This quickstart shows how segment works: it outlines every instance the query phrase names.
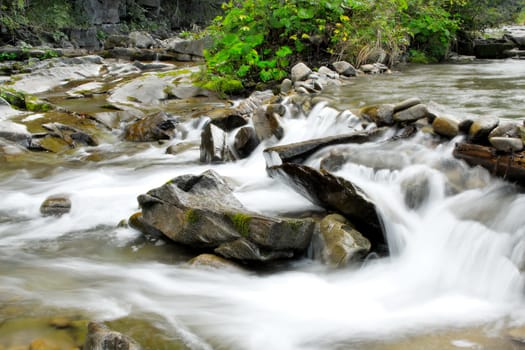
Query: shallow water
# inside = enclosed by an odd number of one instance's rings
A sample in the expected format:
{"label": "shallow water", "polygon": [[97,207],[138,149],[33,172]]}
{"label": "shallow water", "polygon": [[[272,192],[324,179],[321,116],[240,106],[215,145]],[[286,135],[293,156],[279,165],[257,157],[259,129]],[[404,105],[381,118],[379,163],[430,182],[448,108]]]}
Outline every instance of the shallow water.
{"label": "shallow water", "polygon": [[[381,259],[371,256],[363,265],[335,271],[307,258],[284,265],[280,272],[217,271],[190,267],[184,263],[196,253],[164,242],[144,240],[138,232],[117,224],[138,210],[136,197],[178,175],[203,172],[210,167],[230,179],[236,196],[250,209],[266,214],[299,213],[319,209],[284,185],[266,176],[262,144],[249,159],[211,166],[198,163],[199,152],[195,148],[175,156],[164,154],[168,144],[198,140],[200,133],[195,123],[188,123],[186,137],[161,144],[107,144],[78,150],[49,165],[34,162],[0,167],[0,348],[24,345],[45,333],[34,320],[63,314],[74,320],[118,320],[116,327],[142,341],[146,348],[231,349],[409,349],[458,349],[515,349],[517,345],[505,337],[507,329],[525,325],[524,280],[522,271],[525,266],[525,197],[519,188],[490,177],[484,170],[470,168],[450,156],[455,140],[438,146],[425,134],[410,140],[336,147],[356,155],[352,161],[336,173],[358,184],[376,202],[387,232],[391,256]],[[521,117],[525,80],[525,63],[507,60],[456,65],[408,66],[390,76],[358,78],[349,86],[327,93],[337,101],[338,109],[356,109],[365,103],[394,102],[416,95],[455,115],[486,114],[512,118]],[[310,114],[284,120],[285,134],[281,144],[361,130],[351,113],[339,112],[320,104]],[[59,193],[68,193],[73,204],[71,212],[59,218],[40,217],[39,205],[47,196]],[[405,204],[403,183],[420,177],[428,180],[429,192],[418,209],[411,209]],[[85,161],[87,153],[113,154],[98,161]],[[310,165],[317,165],[325,150],[307,160]],[[17,320],[23,323],[10,331]]]}

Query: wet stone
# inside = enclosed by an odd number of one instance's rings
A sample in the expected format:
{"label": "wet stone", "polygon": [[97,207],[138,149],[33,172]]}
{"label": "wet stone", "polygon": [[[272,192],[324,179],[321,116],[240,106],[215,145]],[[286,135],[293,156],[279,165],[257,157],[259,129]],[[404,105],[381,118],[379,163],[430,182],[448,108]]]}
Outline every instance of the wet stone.
{"label": "wet stone", "polygon": [[40,208],[40,213],[44,216],[61,216],[70,212],[72,204],[70,199],[64,195],[55,195],[47,198],[42,204]]}

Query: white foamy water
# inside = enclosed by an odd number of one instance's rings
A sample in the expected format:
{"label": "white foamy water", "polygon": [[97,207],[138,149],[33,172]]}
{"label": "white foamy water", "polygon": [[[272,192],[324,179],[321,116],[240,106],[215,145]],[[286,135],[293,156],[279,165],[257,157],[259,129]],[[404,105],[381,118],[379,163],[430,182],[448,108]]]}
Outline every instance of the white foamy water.
{"label": "white foamy water", "polygon": [[[139,234],[131,229],[116,227],[118,223],[138,210],[136,197],[178,175],[201,173],[210,167],[230,179],[236,195],[249,209],[268,214],[305,211],[317,208],[284,185],[266,176],[262,150],[273,142],[263,145],[248,159],[221,165],[198,164],[198,152],[191,150],[176,157],[164,154],[165,147],[150,147],[134,155],[124,156],[81,168],[60,168],[46,176],[34,176],[30,168],[0,182],[0,295],[38,302],[46,306],[75,310],[94,319],[107,320],[130,316],[148,318],[171,337],[181,339],[192,349],[277,349],[282,350],[352,348],[353,343],[428,332],[434,329],[460,328],[505,319],[517,326],[524,322],[523,277],[525,237],[525,198],[516,187],[491,178],[485,171],[471,169],[451,156],[453,142],[436,147],[425,135],[410,140],[336,147],[353,155],[353,161],[335,173],[359,185],[376,204],[383,220],[392,255],[381,259],[371,257],[362,265],[334,271],[306,258],[278,273],[264,274],[191,268],[182,263],[184,257],[169,256],[169,247],[161,246],[154,259],[145,253],[151,246],[134,243]],[[281,144],[356,131],[355,117],[349,112],[342,113],[319,104],[308,116],[284,119],[285,135]],[[42,218],[39,213],[39,205],[48,195],[68,193],[73,204],[71,213],[60,218]],[[406,205],[404,183],[423,178],[427,186],[426,194],[414,209]],[[459,348],[472,348],[476,345],[459,339],[453,345]],[[190,129],[188,140],[198,139],[200,132]],[[314,155],[307,163],[319,165],[319,155]]]}

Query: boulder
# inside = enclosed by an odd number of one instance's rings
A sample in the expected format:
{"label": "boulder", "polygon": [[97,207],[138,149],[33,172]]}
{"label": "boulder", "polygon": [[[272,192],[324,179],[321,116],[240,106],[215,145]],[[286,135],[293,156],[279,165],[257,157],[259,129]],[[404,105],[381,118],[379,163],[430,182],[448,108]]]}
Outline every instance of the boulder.
{"label": "boulder", "polygon": [[435,133],[441,136],[448,138],[453,138],[459,134],[459,122],[455,119],[451,117],[441,116],[437,116],[432,123],[432,126]]}
{"label": "boulder", "polygon": [[291,78],[292,82],[303,81],[307,79],[312,72],[312,71],[307,65],[302,62],[300,62],[292,67],[291,72]]}
{"label": "boulder", "polygon": [[97,146],[98,144],[92,136],[81,130],[72,126],[64,124],[57,122],[42,124],[42,127],[49,131],[50,131],[50,136],[56,137],[64,141],[68,145],[73,148],[79,146]]}
{"label": "boulder", "polygon": [[221,129],[213,124],[209,122],[203,129],[201,134],[200,157],[200,161],[204,163],[222,162],[230,159],[230,154],[228,146],[226,142],[227,140],[227,136],[226,132]]}
{"label": "boulder", "polygon": [[390,126],[394,124],[393,115],[395,110],[395,106],[391,104],[383,104],[376,106],[371,106],[363,107],[359,112],[360,116],[373,122],[378,126]]}
{"label": "boulder", "polygon": [[523,150],[523,142],[521,138],[507,137],[493,137],[489,138],[490,144],[497,150],[503,152],[511,153],[518,152]]}
{"label": "boulder", "polygon": [[469,129],[468,136],[469,140],[474,143],[484,144],[488,144],[488,136],[499,124],[499,119],[495,117],[481,117],[476,120],[474,120]]}
{"label": "boulder", "polygon": [[344,76],[348,77],[357,75],[357,70],[349,63],[345,61],[339,61],[332,63],[332,65],[337,73]]}
{"label": "boulder", "polygon": [[400,123],[409,123],[414,122],[420,119],[430,117],[431,113],[428,110],[427,106],[423,104],[418,104],[399,111],[394,114],[393,118],[395,122]]}
{"label": "boulder", "polygon": [[337,214],[332,214],[323,218],[320,224],[320,231],[322,238],[323,246],[321,255],[324,262],[335,267],[346,267],[350,262],[358,260],[366,256],[370,250],[371,246],[370,242],[358,231],[354,228],[348,220],[341,215]]}
{"label": "boulder", "polygon": [[252,117],[254,127],[258,140],[260,141],[271,138],[272,136],[277,139],[281,139],[284,135],[284,130],[281,125],[280,118],[279,114],[275,113],[270,109],[265,106],[261,106],[255,113]]}
{"label": "boulder", "polygon": [[403,101],[394,105],[394,113],[404,110],[417,105],[420,104],[421,104],[421,100],[419,98],[415,97],[411,98],[410,98]]}
{"label": "boulder", "polygon": [[249,126],[242,127],[235,133],[233,147],[235,153],[240,159],[245,158],[249,156],[255,148],[259,145],[259,141],[257,138],[256,133],[254,127]]}
{"label": "boulder", "polygon": [[301,163],[314,153],[326,147],[334,145],[353,143],[359,144],[373,141],[381,137],[386,129],[375,129],[371,131],[359,132],[343,135],[339,135],[305,141],[290,144],[271,147],[264,150],[264,156],[268,167],[285,163]]}
{"label": "boulder", "polygon": [[109,50],[116,48],[126,48],[130,46],[131,46],[131,41],[129,36],[127,35],[118,34],[114,34],[109,36],[108,36],[104,42],[104,49]]}
{"label": "boulder", "polygon": [[62,195],[54,195],[49,197],[40,205],[40,213],[44,216],[61,216],[70,212],[72,204],[68,196]]}
{"label": "boulder", "polygon": [[76,48],[81,48],[89,50],[100,50],[102,46],[100,42],[97,37],[97,30],[94,26],[90,28],[74,28],[70,30],[70,38]]}
{"label": "boulder", "polygon": [[175,178],[164,185],[138,197],[145,223],[159,231],[175,242],[194,247],[215,249],[215,252],[227,258],[264,261],[268,259],[294,256],[296,252],[304,252],[309,245],[315,225],[313,221],[308,219],[294,219],[265,216],[248,212],[237,199],[223,178],[213,171],[209,170],[199,175],[185,175]]}
{"label": "boulder", "polygon": [[514,48],[517,44],[503,40],[496,40],[489,39],[485,40],[476,40],[474,44],[474,54],[476,58],[483,59],[496,59],[507,58],[507,54],[505,52]]}
{"label": "boulder", "polygon": [[141,350],[142,348],[135,340],[125,335],[110,329],[102,323],[90,322],[88,325],[88,331],[85,342],[82,348],[84,350]]}
{"label": "boulder", "polygon": [[318,70],[318,74],[322,77],[326,77],[330,79],[337,79],[339,78],[339,74],[335,71],[332,70],[325,66],[321,66]]}
{"label": "boulder", "polygon": [[184,39],[176,37],[172,37],[163,41],[161,44],[166,50],[180,54],[184,54],[201,58],[204,57],[204,49],[208,47],[210,43],[210,38],[195,39],[197,40],[189,39]]}
{"label": "boulder", "polygon": [[146,49],[153,48],[157,46],[157,43],[149,33],[140,31],[134,31],[129,34],[129,41],[130,45],[140,49]]}
{"label": "boulder", "polygon": [[286,94],[291,91],[293,86],[293,82],[290,79],[286,78],[281,83],[281,85],[280,89],[281,93]]}
{"label": "boulder", "polygon": [[31,144],[31,139],[32,137],[25,126],[21,124],[19,124],[9,121],[0,120],[0,139],[7,140],[18,144],[26,148],[29,148]]}
{"label": "boulder", "polygon": [[488,137],[489,139],[495,137],[520,137],[520,134],[519,127],[516,123],[512,122],[500,122],[497,127],[496,127],[489,133]]}
{"label": "boulder", "polygon": [[387,252],[386,242],[383,232],[381,220],[374,204],[362,190],[344,178],[338,177],[324,171],[319,171],[315,169],[304,165],[285,163],[278,166],[274,166],[267,169],[269,175],[282,181],[290,186],[299,193],[314,203],[329,210],[335,211],[343,215],[352,222],[359,231],[371,242],[372,246],[376,252],[383,253]]}
{"label": "boulder", "polygon": [[234,108],[219,108],[199,115],[202,117],[206,117],[210,118],[210,122],[221,129],[225,131],[231,131],[235,129],[245,125],[248,123],[247,118]]}
{"label": "boulder", "polygon": [[177,120],[169,114],[164,112],[160,112],[148,115],[141,119],[135,122],[130,124],[125,128],[123,136],[125,140],[135,142],[147,142],[170,139],[174,137]]}

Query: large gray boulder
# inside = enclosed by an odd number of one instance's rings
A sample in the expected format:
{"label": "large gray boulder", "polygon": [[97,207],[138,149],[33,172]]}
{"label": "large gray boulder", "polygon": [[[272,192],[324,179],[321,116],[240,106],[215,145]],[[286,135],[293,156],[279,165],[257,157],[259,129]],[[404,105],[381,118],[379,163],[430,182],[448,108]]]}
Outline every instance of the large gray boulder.
{"label": "large gray boulder", "polygon": [[294,219],[259,215],[246,210],[234,195],[225,180],[211,169],[199,175],[185,175],[175,178],[164,185],[138,197],[138,201],[142,210],[144,223],[158,230],[175,242],[198,248],[215,249],[216,253],[228,258],[263,261],[274,258],[291,257],[297,252],[304,252],[309,245],[315,225],[313,221],[308,219]]}
{"label": "large gray boulder", "polygon": [[101,323],[90,322],[88,325],[88,333],[82,350],[142,350],[142,347],[134,340],[128,336],[112,330],[108,327]]}
{"label": "large gray boulder", "polygon": [[364,191],[344,178],[338,177],[324,171],[319,171],[308,166],[297,164],[285,163],[278,166],[274,166],[267,169],[269,175],[282,181],[302,195],[314,203],[329,210],[335,211],[341,214],[351,221],[355,226],[371,243],[374,250],[380,253],[386,253],[387,249],[380,216],[379,215],[374,204]]}

